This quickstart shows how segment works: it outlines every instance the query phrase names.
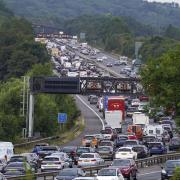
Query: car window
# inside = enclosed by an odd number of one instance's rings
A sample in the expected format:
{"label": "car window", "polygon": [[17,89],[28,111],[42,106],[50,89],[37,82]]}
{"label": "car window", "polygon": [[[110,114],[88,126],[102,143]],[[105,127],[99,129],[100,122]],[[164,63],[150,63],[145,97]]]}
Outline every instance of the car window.
{"label": "car window", "polygon": [[45,156],[44,161],[59,161],[59,158],[53,157],[46,157]]}
{"label": "car window", "polygon": [[131,152],[131,149],[127,148],[121,148],[117,151],[122,152]]}
{"label": "car window", "polygon": [[99,171],[98,176],[116,176],[116,170],[114,169],[103,169]]}
{"label": "car window", "polygon": [[126,159],[116,159],[112,162],[112,166],[129,166],[130,164],[130,160]]}
{"label": "car window", "polygon": [[82,158],[94,158],[94,154],[83,154],[79,157]]}

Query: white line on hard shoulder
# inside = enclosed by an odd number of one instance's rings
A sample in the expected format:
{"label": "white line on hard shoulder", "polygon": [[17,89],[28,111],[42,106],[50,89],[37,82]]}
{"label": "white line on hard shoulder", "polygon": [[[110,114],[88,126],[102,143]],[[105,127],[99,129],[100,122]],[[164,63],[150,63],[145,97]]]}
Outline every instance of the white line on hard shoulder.
{"label": "white line on hard shoulder", "polygon": [[137,175],[139,176],[143,176],[151,174],[160,173],[162,171],[155,171],[153,172],[146,173],[142,174]]}
{"label": "white line on hard shoulder", "polygon": [[77,98],[88,108],[96,115],[101,122],[103,127],[104,130],[104,125],[105,127],[103,119],[88,105],[79,95],[76,95]]}

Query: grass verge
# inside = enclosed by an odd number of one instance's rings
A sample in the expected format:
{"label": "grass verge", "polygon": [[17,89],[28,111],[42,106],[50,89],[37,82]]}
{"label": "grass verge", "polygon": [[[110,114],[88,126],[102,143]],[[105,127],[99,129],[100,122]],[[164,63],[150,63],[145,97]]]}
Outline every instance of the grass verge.
{"label": "grass verge", "polygon": [[[57,139],[45,141],[45,143],[49,143],[50,145],[54,145],[59,146],[64,144],[70,142],[79,136],[83,131],[85,126],[84,119],[81,115],[75,122],[76,122],[74,126],[71,130],[66,130],[64,133],[60,132],[56,135],[59,135],[59,138]],[[27,152],[31,152],[31,151],[35,144],[28,144],[27,146],[21,147],[16,147],[15,149],[15,153],[18,154]]]}

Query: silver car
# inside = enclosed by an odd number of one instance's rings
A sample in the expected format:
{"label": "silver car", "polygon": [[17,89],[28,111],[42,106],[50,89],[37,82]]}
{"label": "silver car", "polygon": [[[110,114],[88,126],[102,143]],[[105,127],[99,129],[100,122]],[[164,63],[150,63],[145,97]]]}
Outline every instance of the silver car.
{"label": "silver car", "polygon": [[84,153],[79,157],[78,162],[78,166],[80,167],[93,166],[100,165],[104,164],[104,160],[102,159],[98,153]]}
{"label": "silver car", "polygon": [[62,157],[60,156],[46,156],[43,160],[41,164],[41,170],[42,172],[47,171],[51,171],[60,170],[64,168],[64,167],[68,167],[69,165],[69,163],[66,163]]}

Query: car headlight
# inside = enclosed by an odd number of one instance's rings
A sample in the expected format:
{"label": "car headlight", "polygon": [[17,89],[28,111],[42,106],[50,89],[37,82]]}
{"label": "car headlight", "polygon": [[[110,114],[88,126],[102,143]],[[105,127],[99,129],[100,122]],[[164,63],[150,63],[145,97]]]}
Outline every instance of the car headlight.
{"label": "car headlight", "polygon": [[162,174],[166,174],[166,172],[163,168],[162,173]]}

